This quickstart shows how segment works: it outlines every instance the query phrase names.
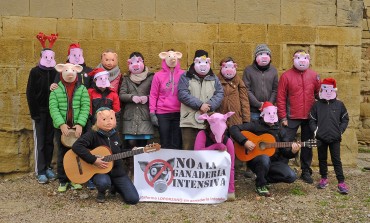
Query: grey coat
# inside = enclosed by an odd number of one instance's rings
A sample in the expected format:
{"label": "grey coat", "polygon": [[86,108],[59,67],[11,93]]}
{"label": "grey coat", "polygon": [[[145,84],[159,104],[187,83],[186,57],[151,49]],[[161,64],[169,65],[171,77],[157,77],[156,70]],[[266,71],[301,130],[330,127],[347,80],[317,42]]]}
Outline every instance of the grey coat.
{"label": "grey coat", "polygon": [[[123,106],[123,134],[139,135],[142,134],[154,134],[154,129],[150,119],[149,110],[149,97],[151,85],[154,74],[149,72],[147,78],[138,85],[131,81],[129,75],[123,76],[122,82],[119,95],[122,108]],[[132,96],[148,96],[148,102],[145,104],[137,104],[132,101]]]}

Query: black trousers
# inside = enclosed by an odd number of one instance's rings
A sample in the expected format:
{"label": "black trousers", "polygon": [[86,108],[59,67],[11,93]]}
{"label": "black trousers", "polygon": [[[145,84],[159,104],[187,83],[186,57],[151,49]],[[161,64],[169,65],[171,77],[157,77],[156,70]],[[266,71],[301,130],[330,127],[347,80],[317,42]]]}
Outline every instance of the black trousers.
{"label": "black trousers", "polygon": [[318,154],[319,166],[319,170],[321,177],[326,179],[327,177],[328,169],[327,165],[328,147],[329,147],[331,158],[338,183],[344,182],[344,178],[341,160],[340,155],[340,142],[326,143],[322,141],[318,141]]}
{"label": "black trousers", "polygon": [[60,183],[66,183],[70,181],[66,175],[63,164],[63,160],[64,156],[66,153],[70,148],[65,147],[61,142],[61,137],[62,133],[60,129],[55,129],[55,134],[56,142],[58,150],[57,159],[57,170],[58,178]]}
{"label": "black trousers", "polygon": [[54,146],[53,139],[54,135],[52,119],[49,112],[40,112],[40,120],[36,122],[33,119],[33,125],[34,143],[35,149],[34,147],[35,159],[35,173],[38,175],[46,175],[46,169],[50,167],[52,161]]}
{"label": "black trousers", "polygon": [[[313,134],[309,126],[309,120],[307,119],[288,119],[288,126],[285,127],[287,132],[287,136],[290,143],[291,142],[295,141],[298,128],[301,127],[301,142],[306,141],[313,138]],[[313,155],[312,148],[304,147],[301,148],[300,157],[301,167],[302,171],[308,171],[312,173],[311,167],[312,159]]]}
{"label": "black trousers", "polygon": [[180,125],[180,113],[178,112],[176,113],[158,114],[156,115],[158,119],[159,127],[159,131],[160,137],[161,147],[165,148],[174,149],[182,149],[182,135]]}

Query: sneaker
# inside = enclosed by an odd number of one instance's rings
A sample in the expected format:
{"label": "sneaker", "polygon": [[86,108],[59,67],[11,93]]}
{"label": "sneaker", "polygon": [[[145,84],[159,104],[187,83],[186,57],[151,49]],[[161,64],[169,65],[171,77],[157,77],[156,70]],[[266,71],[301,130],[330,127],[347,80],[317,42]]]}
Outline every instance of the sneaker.
{"label": "sneaker", "polygon": [[38,175],[37,178],[38,183],[40,184],[44,184],[48,183],[48,179],[46,175]]}
{"label": "sneaker", "polygon": [[338,185],[338,190],[340,194],[348,194],[349,190],[347,186],[344,182],[340,183]]}
{"label": "sneaker", "polygon": [[87,183],[87,188],[91,190],[95,190],[96,188],[92,180],[90,179]]}
{"label": "sneaker", "polygon": [[55,180],[56,179],[56,175],[52,169],[50,168],[49,167],[46,171],[46,177],[51,181]]}
{"label": "sneaker", "polygon": [[227,197],[227,201],[235,201],[236,197],[235,198],[235,193],[234,192],[232,193],[228,193]]}
{"label": "sneaker", "polygon": [[71,182],[71,189],[76,190],[81,190],[83,188],[81,184],[78,184]]}
{"label": "sneaker", "polygon": [[271,195],[269,191],[266,186],[262,186],[260,187],[256,187],[256,189],[255,189],[257,193],[261,196],[270,197]]}
{"label": "sneaker", "polygon": [[101,192],[98,192],[98,194],[96,200],[98,203],[104,203],[105,201],[105,193]]}
{"label": "sneaker", "polygon": [[302,173],[300,177],[303,181],[309,184],[312,184],[313,182],[313,180],[309,171],[302,171]]}
{"label": "sneaker", "polygon": [[325,189],[329,184],[328,185],[328,180],[326,178],[322,178],[317,186],[318,189]]}
{"label": "sneaker", "polygon": [[66,183],[60,183],[58,188],[58,192],[64,192],[68,189],[69,183],[68,182]]}

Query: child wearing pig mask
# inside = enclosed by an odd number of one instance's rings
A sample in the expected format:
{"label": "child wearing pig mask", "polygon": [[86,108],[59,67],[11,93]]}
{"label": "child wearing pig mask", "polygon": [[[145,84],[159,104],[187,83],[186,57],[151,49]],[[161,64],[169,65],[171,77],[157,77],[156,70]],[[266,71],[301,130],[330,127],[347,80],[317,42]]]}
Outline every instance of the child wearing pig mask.
{"label": "child wearing pig mask", "polygon": [[90,100],[88,92],[85,86],[82,85],[77,82],[77,74],[83,70],[82,66],[68,63],[66,64],[58,64],[54,67],[61,74],[60,81],[56,89],[50,93],[49,104],[49,108],[55,130],[55,136],[58,149],[57,166],[59,183],[58,192],[65,192],[70,185],[72,189],[82,189],[82,185],[70,182],[64,170],[63,163],[64,154],[70,149],[61,143],[61,134],[68,136],[70,127],[75,129],[75,137],[77,138],[81,136],[83,128],[86,124],[89,115],[90,107]]}
{"label": "child wearing pig mask", "polygon": [[[247,166],[256,174],[255,186],[256,185],[255,191],[259,195],[269,197],[271,194],[267,185],[271,183],[277,183],[281,182],[292,183],[297,179],[295,172],[289,167],[288,163],[289,159],[293,158],[301,148],[300,144],[296,143],[293,143],[291,148],[277,148],[275,153],[270,157],[266,155],[259,155],[247,162]],[[253,142],[243,135],[241,131],[249,131],[256,135],[261,135],[267,133],[275,137],[276,142],[285,142],[289,140],[287,133],[285,128],[281,128],[279,122],[278,123],[277,108],[271,103],[267,101],[263,103],[261,115],[259,120],[253,120],[250,122],[239,125],[235,125],[230,128],[230,135],[235,141],[235,142],[244,147],[246,151],[252,151],[256,146],[257,142]]]}
{"label": "child wearing pig mask", "polygon": [[320,99],[314,103],[310,113],[310,128],[315,133],[315,137],[319,140],[317,149],[321,179],[317,187],[319,189],[323,189],[328,186],[327,171],[328,173],[327,162],[327,152],[329,147],[331,158],[338,183],[337,187],[340,194],[348,194],[348,188],[344,181],[345,179],[343,172],[340,154],[340,144],[342,136],[348,125],[349,117],[345,106],[342,101],[338,100],[336,96],[336,91],[337,91],[335,78],[326,78],[321,82],[321,86],[319,96]]}
{"label": "child wearing pig mask", "polygon": [[[296,138],[296,134],[299,127],[301,127],[301,142],[312,139],[313,135],[309,125],[309,113],[315,101],[315,97],[317,97],[320,89],[320,79],[318,74],[309,68],[310,62],[310,55],[303,50],[297,50],[293,56],[293,67],[282,74],[279,81],[277,98],[278,116],[282,124],[286,129],[290,141],[294,141]],[[312,148],[304,148],[300,154],[300,159],[302,172],[300,177],[305,183],[313,184],[311,164],[313,155]]]}
{"label": "child wearing pig mask", "polygon": [[216,111],[225,114],[231,110],[236,113],[227,120],[227,125],[228,127],[250,121],[250,112],[249,101],[248,97],[247,90],[244,83],[240,77],[236,73],[237,65],[231,57],[227,57],[220,61],[220,73],[217,75],[220,80],[222,86],[224,91],[224,98],[220,106]]}
{"label": "child wearing pig mask", "polygon": [[203,50],[196,50],[194,57],[194,61],[189,68],[180,78],[178,89],[178,98],[181,103],[180,116],[180,125],[182,133],[183,147],[185,150],[189,150],[193,149],[196,136],[199,130],[205,129],[204,121],[198,119],[199,115],[209,112],[215,111],[220,105],[224,96],[224,92],[219,79],[213,72],[210,66],[211,62],[207,52]]}
{"label": "child wearing pig mask", "polygon": [[182,140],[180,124],[180,102],[178,99],[178,89],[177,89],[180,77],[184,72],[180,67],[179,59],[182,57],[182,53],[169,50],[170,51],[160,53],[159,56],[162,60],[162,68],[159,72],[155,73],[151,86],[149,102],[150,113],[152,124],[159,127],[160,140],[162,148],[178,149],[182,149]]}
{"label": "child wearing pig mask", "polygon": [[235,154],[233,142],[230,138],[226,136],[225,132],[227,128],[226,122],[228,118],[234,114],[234,112],[229,112],[225,114],[215,113],[209,115],[205,113],[197,117],[201,120],[205,120],[206,129],[199,131],[197,135],[194,147],[194,150],[213,150],[226,151],[230,154],[231,160],[231,165],[230,178],[228,192],[227,200],[230,201],[236,200],[235,199],[234,168]]}
{"label": "child wearing pig mask", "polygon": [[243,75],[243,80],[247,89],[249,98],[251,119],[258,120],[260,116],[262,106],[264,101],[270,101],[273,105],[276,101],[277,90],[278,84],[278,73],[275,67],[271,63],[271,51],[266,44],[260,44],[255,48],[254,55],[255,57],[253,63],[245,68]]}
{"label": "child wearing pig mask", "polygon": [[116,52],[110,49],[108,49],[103,52],[101,56],[101,63],[96,67],[99,68],[103,68],[107,71],[109,72],[109,80],[111,84],[111,89],[117,93],[118,94],[119,92],[122,80],[122,75],[120,69],[118,65],[118,56]]}

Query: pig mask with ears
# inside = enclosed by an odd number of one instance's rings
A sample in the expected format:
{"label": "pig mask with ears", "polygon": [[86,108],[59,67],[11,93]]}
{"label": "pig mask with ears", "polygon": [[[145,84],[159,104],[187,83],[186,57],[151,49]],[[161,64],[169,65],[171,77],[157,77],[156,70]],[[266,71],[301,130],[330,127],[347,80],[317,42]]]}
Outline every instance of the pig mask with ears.
{"label": "pig mask with ears", "polygon": [[65,63],[67,64],[57,64],[55,67],[56,70],[60,73],[62,73],[62,77],[67,83],[71,83],[76,80],[77,74],[78,73],[80,73],[83,69],[83,67],[79,65],[75,65],[70,63]]}
{"label": "pig mask with ears", "polygon": [[109,52],[104,52],[102,55],[101,63],[106,70],[111,70],[117,66],[118,64],[118,57],[117,53]]}
{"label": "pig mask with ears", "polygon": [[229,112],[225,114],[215,113],[210,116],[209,117],[206,113],[199,116],[198,119],[203,120],[207,120],[210,126],[210,128],[215,137],[216,142],[218,143],[222,143],[223,136],[227,128],[227,124],[226,123],[227,119],[235,113],[236,112]]}
{"label": "pig mask with ears", "polygon": [[321,87],[319,94],[319,98],[321,99],[330,100],[336,98],[337,94],[336,96],[336,91],[337,89],[332,85],[322,84]]}
{"label": "pig mask with ears", "polygon": [[294,62],[294,67],[299,70],[302,71],[303,71],[307,70],[310,64],[310,55],[304,52],[299,52],[295,54],[293,58]]}
{"label": "pig mask with ears", "polygon": [[211,64],[210,58],[203,56],[201,57],[196,57],[194,60],[194,68],[198,75],[205,76],[207,75],[210,70],[210,62]]}
{"label": "pig mask with ears", "polygon": [[166,51],[168,52],[161,52],[159,55],[160,58],[165,61],[168,67],[172,68],[176,67],[177,63],[178,63],[178,59],[181,59],[182,57],[182,53],[180,52],[170,51]]}
{"label": "pig mask with ears", "polygon": [[73,64],[84,64],[83,50],[80,48],[71,48],[68,57],[69,62]]}
{"label": "pig mask with ears", "polygon": [[276,107],[272,105],[272,106],[265,107],[262,111],[260,115],[262,118],[263,116],[264,121],[267,123],[273,124],[278,121],[277,111],[277,107]]}
{"label": "pig mask with ears", "polygon": [[143,59],[140,57],[138,57],[134,56],[127,60],[129,71],[133,74],[139,74],[143,72],[145,67]]}
{"label": "pig mask with ears", "polygon": [[96,122],[96,126],[100,129],[104,131],[108,132],[115,128],[116,126],[116,121],[115,112],[112,110],[108,109],[106,110],[102,110],[97,112],[96,115],[97,120]]}
{"label": "pig mask with ears", "polygon": [[55,52],[54,52],[50,49],[44,49],[41,53],[40,61],[39,62],[42,66],[50,68],[51,67],[55,67],[56,63],[55,58]]}
{"label": "pig mask with ears", "polygon": [[235,77],[236,73],[237,64],[232,61],[227,61],[229,62],[224,63],[226,62],[222,63],[221,71],[221,75],[222,74],[224,78],[229,79],[231,79]]}
{"label": "pig mask with ears", "polygon": [[268,53],[264,52],[263,53],[259,53],[256,57],[256,61],[258,65],[262,67],[268,65],[270,63],[271,59],[270,55]]}

